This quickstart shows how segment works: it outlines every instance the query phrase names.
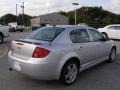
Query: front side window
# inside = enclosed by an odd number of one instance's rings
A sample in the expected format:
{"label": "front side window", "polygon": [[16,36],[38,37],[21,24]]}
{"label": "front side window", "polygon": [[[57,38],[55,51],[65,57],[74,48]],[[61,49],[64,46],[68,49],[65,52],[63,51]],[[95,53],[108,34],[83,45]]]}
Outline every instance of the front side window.
{"label": "front side window", "polygon": [[104,37],[97,31],[92,29],[89,29],[89,31],[93,39],[93,41],[103,41]]}
{"label": "front side window", "polygon": [[28,35],[27,39],[39,40],[52,42],[63,30],[64,32],[64,28],[50,27],[45,27],[41,28],[37,30],[29,36]]}
{"label": "front side window", "polygon": [[89,42],[90,40],[88,33],[86,29],[77,29],[79,30],[74,30],[71,32],[70,33],[70,38],[73,43],[78,43]]}
{"label": "front side window", "polygon": [[117,30],[120,30],[120,26],[117,26]]}

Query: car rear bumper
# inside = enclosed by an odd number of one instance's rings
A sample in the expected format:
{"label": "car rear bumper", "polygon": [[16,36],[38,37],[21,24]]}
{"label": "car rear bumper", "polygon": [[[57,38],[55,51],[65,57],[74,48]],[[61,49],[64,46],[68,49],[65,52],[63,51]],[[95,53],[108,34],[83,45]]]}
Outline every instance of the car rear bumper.
{"label": "car rear bumper", "polygon": [[[9,58],[8,56],[9,61],[8,59],[10,69],[15,70],[13,71],[17,71],[32,78],[42,80],[58,80],[59,79],[57,75],[56,77],[57,66],[59,65],[53,65],[49,63],[41,63],[35,64],[37,63],[32,63],[28,61],[21,60],[10,55],[10,52],[9,54]],[[16,63],[19,64],[17,68],[15,65]]]}

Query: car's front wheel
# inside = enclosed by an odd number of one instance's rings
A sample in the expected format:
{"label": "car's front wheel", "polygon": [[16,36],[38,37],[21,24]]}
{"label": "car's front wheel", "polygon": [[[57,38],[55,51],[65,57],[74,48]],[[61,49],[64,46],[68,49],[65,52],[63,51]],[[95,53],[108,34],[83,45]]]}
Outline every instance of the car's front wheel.
{"label": "car's front wheel", "polygon": [[77,77],[78,73],[78,67],[77,63],[73,61],[68,61],[70,62],[67,62],[63,68],[60,79],[62,82],[63,83],[66,85],[69,85],[74,83]]}

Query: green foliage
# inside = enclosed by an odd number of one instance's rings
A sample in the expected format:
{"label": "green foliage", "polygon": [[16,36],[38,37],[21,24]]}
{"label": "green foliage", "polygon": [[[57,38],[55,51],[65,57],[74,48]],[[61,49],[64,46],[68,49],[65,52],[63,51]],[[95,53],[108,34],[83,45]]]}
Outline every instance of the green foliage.
{"label": "green foliage", "polygon": [[[102,7],[82,7],[78,9],[77,10],[77,24],[81,23],[85,23],[91,26],[96,28],[105,26],[109,24],[120,24],[120,15],[115,14],[102,9]],[[70,24],[74,24],[74,12],[76,11],[71,11],[66,13],[64,12],[60,13],[62,14],[69,17],[69,22]]]}
{"label": "green foliage", "polygon": [[[81,23],[85,23],[91,26],[96,28],[105,26],[109,24],[120,24],[120,16],[119,14],[115,14],[105,10],[104,11],[102,7],[82,7],[78,9],[77,10],[77,24]],[[23,20],[25,25],[30,25],[30,20],[32,17],[28,15],[24,14],[24,20],[22,19],[23,17],[22,13],[21,15],[20,13],[18,17],[17,15],[17,19],[15,15],[9,14],[7,14],[3,16],[0,18],[0,23],[7,24],[10,22],[17,22],[15,21],[19,22],[23,22]],[[69,17],[69,24],[74,24],[74,13],[75,15],[74,11],[64,12],[65,11],[62,11],[58,12],[58,13],[63,15]]]}
{"label": "green foliage", "polygon": [[25,25],[28,26],[30,25],[30,20],[32,17],[28,15],[24,14],[24,16],[21,14],[19,14],[16,18],[16,15],[11,14],[7,14],[3,16],[0,18],[0,23],[3,24],[7,24],[11,22],[20,22],[20,23],[24,22]]}
{"label": "green foliage", "polygon": [[10,22],[15,22],[16,20],[16,16],[11,14],[7,14],[5,15],[0,18],[0,22],[3,24],[8,24]]}
{"label": "green foliage", "polygon": [[68,16],[66,12],[62,11],[60,11],[57,13],[65,16]]}
{"label": "green foliage", "polygon": [[18,14],[20,15],[17,17],[17,22],[24,22],[24,25],[29,26],[30,26],[30,22],[31,24],[30,20],[32,17],[28,15],[24,14],[24,17],[22,14]]}

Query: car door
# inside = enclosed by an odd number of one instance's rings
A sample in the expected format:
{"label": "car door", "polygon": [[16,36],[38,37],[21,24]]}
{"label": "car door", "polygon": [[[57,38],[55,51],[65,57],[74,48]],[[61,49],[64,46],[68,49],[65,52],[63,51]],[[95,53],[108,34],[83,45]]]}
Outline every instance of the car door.
{"label": "car door", "polygon": [[117,27],[115,26],[110,26],[106,28],[106,30],[108,37],[113,39],[117,39],[119,35],[117,35],[118,33]]}
{"label": "car door", "polygon": [[81,62],[81,66],[82,64],[81,68],[82,67],[87,66],[89,62],[94,61],[94,56],[96,52],[96,49],[95,51],[94,46],[90,39],[89,35],[86,29],[76,29],[78,30],[74,30],[70,32],[70,37],[73,44],[74,50],[78,56]]}
{"label": "car door", "polygon": [[116,26],[116,39],[120,39],[120,26]]}
{"label": "car door", "polygon": [[101,59],[108,56],[110,51],[110,45],[109,40],[105,40],[102,34],[97,31],[93,29],[88,29],[89,32],[91,37],[92,37],[93,40],[92,41],[95,51],[94,56],[95,60]]}

